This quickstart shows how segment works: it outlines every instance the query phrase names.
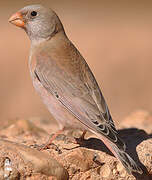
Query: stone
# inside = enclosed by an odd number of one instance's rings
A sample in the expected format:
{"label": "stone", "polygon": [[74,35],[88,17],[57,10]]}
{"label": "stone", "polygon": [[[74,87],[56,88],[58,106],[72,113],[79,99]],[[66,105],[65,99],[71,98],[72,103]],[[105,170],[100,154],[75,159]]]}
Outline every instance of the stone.
{"label": "stone", "polygon": [[55,138],[52,145],[49,146],[49,148],[42,151],[38,151],[38,147],[46,143],[50,137],[52,137],[58,127],[47,120],[39,118],[23,119],[14,120],[14,121],[1,129],[0,134],[0,179],[9,178],[9,180],[21,179],[32,180],[54,180],[58,179],[83,180],[122,180],[126,179],[131,180],[148,180],[152,179],[152,115],[148,112],[140,110],[133,113],[127,117],[120,123],[118,132],[121,137],[126,143],[127,151],[134,160],[140,165],[144,172],[142,175],[129,175],[121,164],[104,145],[101,140],[97,138],[94,134],[88,133],[87,134],[86,138],[81,145],[75,144],[72,143],[73,136],[80,137],[81,131],[77,130],[65,130]]}
{"label": "stone", "polygon": [[0,160],[1,164],[0,168],[1,170],[1,175],[0,179],[2,179],[5,177],[10,179],[20,177],[20,178],[32,176],[34,174],[39,174],[47,176],[54,176],[58,179],[60,180],[64,180],[68,179],[68,173],[64,168],[64,167],[48,154],[26,146],[24,145],[1,139],[0,140]]}

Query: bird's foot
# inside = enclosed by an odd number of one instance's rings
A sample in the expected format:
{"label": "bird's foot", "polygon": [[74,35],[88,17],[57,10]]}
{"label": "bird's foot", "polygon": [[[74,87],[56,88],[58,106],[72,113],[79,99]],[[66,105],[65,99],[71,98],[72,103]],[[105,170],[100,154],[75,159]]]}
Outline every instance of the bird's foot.
{"label": "bird's foot", "polygon": [[74,144],[79,144],[80,145],[84,144],[85,138],[84,137],[86,133],[86,131],[83,131],[82,135],[78,138],[74,137],[75,138],[70,138],[69,141],[70,142]]}
{"label": "bird's foot", "polygon": [[58,131],[51,137],[49,139],[45,144],[40,145],[37,149],[40,151],[52,148],[52,146],[54,150],[54,147],[57,147],[53,142],[57,137],[58,136],[64,131],[62,130],[60,130]]}

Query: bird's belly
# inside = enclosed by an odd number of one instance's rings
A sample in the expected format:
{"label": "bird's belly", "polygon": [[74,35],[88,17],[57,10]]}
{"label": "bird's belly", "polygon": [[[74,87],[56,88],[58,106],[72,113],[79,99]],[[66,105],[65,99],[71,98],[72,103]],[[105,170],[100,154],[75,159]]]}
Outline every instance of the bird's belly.
{"label": "bird's belly", "polygon": [[79,120],[74,117],[71,113],[66,110],[62,104],[50,93],[45,89],[39,81],[38,79],[34,79],[33,82],[33,84],[36,90],[40,95],[44,104],[46,105],[49,111],[57,121],[59,125],[59,128],[62,129],[63,127],[70,128],[79,129],[83,130],[86,129],[79,121]]}

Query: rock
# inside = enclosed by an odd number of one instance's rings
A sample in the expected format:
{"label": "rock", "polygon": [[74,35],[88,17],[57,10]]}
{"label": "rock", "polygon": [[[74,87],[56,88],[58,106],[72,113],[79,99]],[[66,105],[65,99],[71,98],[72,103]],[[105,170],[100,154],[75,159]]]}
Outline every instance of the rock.
{"label": "rock", "polygon": [[70,166],[72,164],[73,167],[77,167],[80,169],[78,170],[84,172],[86,171],[90,169],[91,169],[91,166],[92,168],[94,162],[93,161],[94,154],[93,152],[83,148],[81,149],[82,148],[78,148],[74,150],[64,156],[64,158],[68,163],[69,164],[65,166]]}
{"label": "rock", "polygon": [[27,146],[11,142],[11,141],[4,140],[0,139],[0,167],[0,179],[8,178],[13,180],[18,178],[22,179],[26,177],[35,176],[36,173],[38,177],[42,176],[46,176],[47,177],[54,176],[59,180],[64,180],[68,179],[68,174],[67,172],[60,163],[59,163],[48,154],[44,152],[41,152],[35,149],[27,147]]}
{"label": "rock", "polygon": [[140,160],[144,165],[147,169],[148,173],[152,175],[152,138],[151,138],[149,139],[148,139],[142,142],[142,144],[141,142],[139,146],[137,146],[137,151],[139,152],[138,154],[140,158]]}
{"label": "rock", "polygon": [[26,134],[28,133],[32,133],[36,135],[36,136],[40,136],[42,134],[47,134],[45,130],[39,127],[38,127],[28,120],[24,119],[19,119],[18,121],[17,119],[15,123],[10,125],[4,129],[2,130],[1,131],[1,135],[12,136],[18,136],[24,134],[24,136],[26,132]]}
{"label": "rock", "polygon": [[87,138],[81,145],[73,144],[71,140],[73,136],[80,137],[81,131],[76,130],[72,131],[66,130],[57,136],[50,148],[38,152],[37,147],[47,142],[49,135],[52,136],[57,128],[48,121],[38,118],[32,118],[29,120],[20,119],[15,121],[4,128],[0,132],[0,154],[0,179],[4,179],[4,175],[10,179],[18,179],[35,180],[39,179],[50,180],[60,179],[81,180],[126,180],[124,179],[133,180],[137,179],[140,180],[148,180],[152,179],[152,132],[151,128],[152,118],[151,114],[145,111],[138,111],[125,118],[119,126],[121,128],[118,133],[126,143],[127,147],[127,151],[131,156],[141,167],[144,171],[144,175],[129,175],[121,164],[104,145],[101,140],[91,133],[87,133]]}
{"label": "rock", "polygon": [[101,177],[105,178],[109,178],[111,173],[110,165],[109,167],[106,163],[101,169],[100,173]]}
{"label": "rock", "polygon": [[148,133],[152,133],[152,129],[151,125],[152,121],[152,114],[146,111],[142,110],[137,110],[139,111],[134,112],[130,115],[125,118],[120,124],[119,127],[122,128],[132,128],[134,127],[139,129],[143,129]]}

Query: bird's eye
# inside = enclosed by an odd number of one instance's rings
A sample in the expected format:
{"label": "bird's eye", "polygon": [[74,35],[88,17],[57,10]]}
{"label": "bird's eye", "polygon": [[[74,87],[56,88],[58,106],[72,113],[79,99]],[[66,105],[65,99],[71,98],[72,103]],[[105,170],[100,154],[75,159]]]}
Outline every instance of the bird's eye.
{"label": "bird's eye", "polygon": [[37,15],[37,12],[36,11],[32,11],[31,14],[32,18],[33,17]]}

